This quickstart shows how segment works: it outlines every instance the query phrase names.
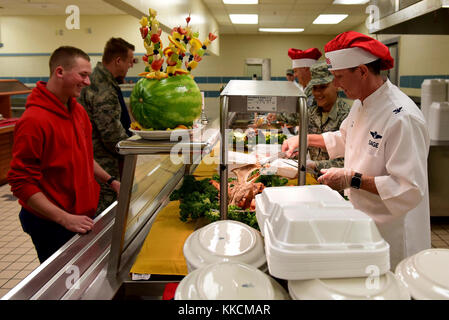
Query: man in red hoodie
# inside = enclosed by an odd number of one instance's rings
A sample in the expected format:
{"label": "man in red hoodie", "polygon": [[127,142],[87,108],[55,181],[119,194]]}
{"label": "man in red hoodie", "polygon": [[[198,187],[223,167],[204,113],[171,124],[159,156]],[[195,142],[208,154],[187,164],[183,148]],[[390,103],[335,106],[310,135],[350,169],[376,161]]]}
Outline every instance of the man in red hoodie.
{"label": "man in red hoodie", "polygon": [[107,173],[94,161],[91,134],[92,130],[89,118],[85,110],[76,100],[83,87],[90,85],[91,66],[89,56],[80,49],[64,46],[54,51],[50,58],[50,77],[48,83],[39,81],[27,99],[25,111],[15,127],[13,153],[8,179],[13,194],[18,198],[22,208],[19,217],[24,231],[31,236],[41,263],[54,253],[76,233],[84,234],[93,228],[93,217],[96,211],[99,194],[99,185],[96,180],[107,183],[118,193],[120,186],[118,180],[111,181],[111,176]]}

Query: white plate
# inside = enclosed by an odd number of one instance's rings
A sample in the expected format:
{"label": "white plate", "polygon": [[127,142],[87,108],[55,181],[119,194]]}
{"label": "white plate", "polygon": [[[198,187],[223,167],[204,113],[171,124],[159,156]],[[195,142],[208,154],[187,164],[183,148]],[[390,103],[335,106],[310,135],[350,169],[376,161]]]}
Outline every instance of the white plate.
{"label": "white plate", "polygon": [[197,269],[183,278],[176,289],[175,300],[285,300],[289,299],[287,292],[277,283],[271,277],[252,266],[243,263],[233,262],[220,262]]}
{"label": "white plate", "polygon": [[412,256],[405,259],[398,264],[396,268],[395,273],[398,278],[408,289],[413,299],[420,300],[449,300],[449,275],[448,271],[449,261],[449,249],[430,249],[424,250]]}
{"label": "white plate", "polygon": [[317,279],[289,281],[288,285],[290,296],[295,300],[410,300],[410,295],[405,287],[390,270],[382,276],[351,278],[327,279]]}
{"label": "white plate", "polygon": [[253,266],[263,271],[267,270],[263,239],[257,230],[247,225],[237,221],[227,220],[222,220],[211,223],[205,226],[191,234],[186,240],[183,247],[183,251],[189,272],[216,262],[229,261],[242,262]]}
{"label": "white plate", "polygon": [[165,130],[155,130],[151,131],[145,130],[135,130],[130,128],[129,131],[139,136],[144,139],[149,140],[170,140],[172,132],[176,138],[173,139],[173,141],[178,141],[179,137],[187,134],[191,136],[193,135],[194,130],[202,130],[204,126],[201,124],[195,124],[196,127],[189,129],[183,129],[169,130],[171,131]]}

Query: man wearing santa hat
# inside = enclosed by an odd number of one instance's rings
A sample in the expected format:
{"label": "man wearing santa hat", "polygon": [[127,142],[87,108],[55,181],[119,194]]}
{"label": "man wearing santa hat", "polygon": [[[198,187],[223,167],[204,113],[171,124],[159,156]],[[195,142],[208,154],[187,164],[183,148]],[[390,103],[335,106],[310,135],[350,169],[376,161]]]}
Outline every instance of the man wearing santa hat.
{"label": "man wearing santa hat", "polygon": [[307,97],[311,97],[312,95],[311,88],[306,88],[311,78],[310,67],[315,64],[322,55],[319,49],[315,48],[310,48],[306,50],[301,50],[293,48],[288,49],[288,55],[292,60],[292,68],[294,72],[295,77],[297,78],[300,85]]}
{"label": "man wearing santa hat", "polygon": [[[309,82],[311,79],[310,67],[315,64],[322,55],[318,48],[310,48],[304,51],[299,49],[291,48],[288,51],[288,55],[292,60],[292,68],[295,76],[298,80],[299,84],[295,83],[299,87],[303,90],[307,98],[307,105],[310,107],[313,103],[312,87],[308,86]],[[272,114],[270,118],[272,120],[276,119],[287,124],[292,125],[298,125],[299,114],[294,113],[281,113],[276,115]]]}
{"label": "man wearing santa hat", "polygon": [[[353,31],[349,31],[339,35],[325,46],[326,61],[336,81],[336,85],[343,89],[348,97],[355,100],[348,116],[341,125],[339,131],[307,136],[308,146],[318,147],[327,151],[331,159],[345,157],[345,168],[323,169],[319,182],[339,191],[344,189],[354,207],[368,214],[376,223],[382,236],[390,244],[390,258],[392,271],[401,260],[422,250],[430,248],[430,223],[427,166],[427,158],[429,150],[429,137],[426,123],[420,110],[412,100],[389,81],[380,75],[380,71],[392,68],[394,63],[387,47],[375,39]],[[290,156],[298,146],[298,137],[293,137],[284,142],[282,149]]]}

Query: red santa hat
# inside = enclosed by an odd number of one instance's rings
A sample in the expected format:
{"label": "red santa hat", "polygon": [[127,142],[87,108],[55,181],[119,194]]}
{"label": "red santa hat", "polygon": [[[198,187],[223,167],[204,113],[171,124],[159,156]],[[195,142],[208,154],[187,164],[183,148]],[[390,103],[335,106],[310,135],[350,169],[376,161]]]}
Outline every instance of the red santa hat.
{"label": "red santa hat", "polygon": [[381,70],[386,70],[391,69],[394,65],[394,60],[391,56],[388,47],[381,43],[381,42],[363,34],[353,31],[349,31],[340,34],[325,45],[325,55],[329,70],[337,70],[355,67],[363,64],[367,64],[381,58]]}
{"label": "red santa hat", "polygon": [[305,51],[293,48],[288,49],[288,55],[292,60],[292,68],[309,67],[316,63],[318,59],[322,56],[322,53],[316,48],[310,48],[306,50]]}

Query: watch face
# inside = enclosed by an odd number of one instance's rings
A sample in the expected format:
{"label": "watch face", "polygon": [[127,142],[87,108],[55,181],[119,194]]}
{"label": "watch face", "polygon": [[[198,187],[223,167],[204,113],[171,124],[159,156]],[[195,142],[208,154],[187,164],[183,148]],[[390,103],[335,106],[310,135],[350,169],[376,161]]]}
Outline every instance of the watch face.
{"label": "watch face", "polygon": [[351,179],[351,187],[358,189],[360,188],[361,182],[361,175],[356,173]]}

